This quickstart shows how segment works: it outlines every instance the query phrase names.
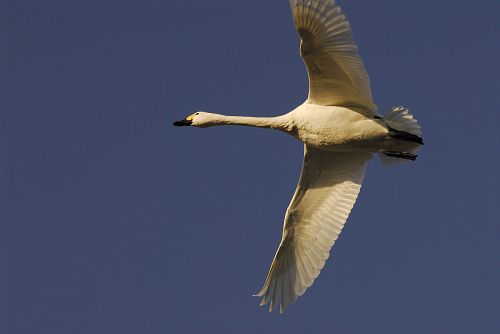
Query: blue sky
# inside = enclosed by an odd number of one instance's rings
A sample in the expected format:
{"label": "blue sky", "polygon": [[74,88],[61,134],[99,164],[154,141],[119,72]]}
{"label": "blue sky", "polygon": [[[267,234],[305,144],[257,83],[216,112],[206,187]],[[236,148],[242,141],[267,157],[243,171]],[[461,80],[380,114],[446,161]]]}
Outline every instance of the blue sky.
{"label": "blue sky", "polygon": [[303,146],[293,138],[267,130],[232,127],[202,129],[172,128],[171,123],[199,109],[226,114],[266,116],[286,113],[305,100],[307,89],[306,71],[298,52],[298,42],[287,1],[0,1],[0,332],[8,333],[496,333],[500,330],[499,309],[499,163],[498,68],[498,4],[494,1],[375,1],[363,0],[339,1],[350,21],[371,81],[374,99],[381,113],[398,104],[409,107],[423,127],[425,145],[417,162],[386,169],[376,158],[370,163],[360,197],[318,281],[283,315],[266,312],[251,295],[259,291],[279,241],[283,216],[299,177]]}

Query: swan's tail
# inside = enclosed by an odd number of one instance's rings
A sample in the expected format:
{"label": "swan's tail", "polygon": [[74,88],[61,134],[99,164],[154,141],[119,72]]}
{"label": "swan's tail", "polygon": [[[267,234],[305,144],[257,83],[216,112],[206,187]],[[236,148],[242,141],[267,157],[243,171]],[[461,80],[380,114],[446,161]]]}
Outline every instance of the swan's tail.
{"label": "swan's tail", "polygon": [[407,161],[414,161],[417,157],[416,153],[423,143],[421,128],[413,116],[408,109],[400,106],[401,107],[394,107],[382,118],[388,127],[390,136],[394,138],[408,142],[414,143],[416,145],[405,151],[385,151],[380,153],[380,158],[384,164],[390,164],[399,163]]}
{"label": "swan's tail", "polygon": [[382,118],[388,126],[390,131],[390,135],[396,138],[408,141],[412,141],[417,143],[423,146],[421,127],[413,116],[408,109],[400,106],[401,107],[394,107]]}

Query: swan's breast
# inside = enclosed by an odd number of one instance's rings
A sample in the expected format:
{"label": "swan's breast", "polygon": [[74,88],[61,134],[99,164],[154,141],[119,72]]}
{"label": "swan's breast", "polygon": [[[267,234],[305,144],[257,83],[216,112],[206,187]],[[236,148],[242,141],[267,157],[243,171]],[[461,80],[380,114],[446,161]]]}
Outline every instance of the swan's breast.
{"label": "swan's breast", "polygon": [[322,106],[305,103],[288,114],[294,125],[294,130],[293,135],[306,144],[320,149],[332,151],[351,151],[362,150],[377,151],[382,145],[387,136],[387,130],[380,121],[370,118],[353,110],[347,108],[332,106]]}

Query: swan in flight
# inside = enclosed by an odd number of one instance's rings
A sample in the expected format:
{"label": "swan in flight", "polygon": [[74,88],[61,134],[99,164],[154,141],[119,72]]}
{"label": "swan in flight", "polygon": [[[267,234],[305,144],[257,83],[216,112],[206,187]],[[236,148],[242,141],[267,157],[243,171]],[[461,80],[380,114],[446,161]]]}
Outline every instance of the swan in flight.
{"label": "swan in flight", "polygon": [[279,305],[281,313],[310,287],[319,274],[329,256],[332,247],[341,232],[361,188],[367,163],[374,153],[378,153],[384,163],[415,160],[422,141],[420,127],[406,108],[394,107],[384,116],[378,114],[373,100],[368,77],[352,36],[350,25],[341,9],[334,0],[289,0],[295,26],[300,36],[300,53],[306,65],[309,79],[309,95],[305,102],[290,112],[277,117],[250,117],[232,116],[203,112],[197,112],[172,125],[179,126],[209,127],[219,125],[239,125],[275,129],[289,134],[304,143],[304,157],[302,170],[296,190],[285,214],[282,238],[261,291],[255,296],[262,297],[261,306],[269,303],[269,312]]}

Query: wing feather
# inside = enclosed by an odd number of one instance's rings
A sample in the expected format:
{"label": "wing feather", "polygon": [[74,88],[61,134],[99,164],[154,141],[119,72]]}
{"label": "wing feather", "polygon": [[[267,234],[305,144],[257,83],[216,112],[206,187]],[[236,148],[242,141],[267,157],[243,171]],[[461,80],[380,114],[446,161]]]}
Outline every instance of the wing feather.
{"label": "wing feather", "polygon": [[333,0],[289,0],[295,25],[301,39],[300,51],[308,71],[309,83],[309,101],[316,104],[341,106],[361,109],[361,112],[371,115],[376,112],[376,107],[372,100],[372,95],[369,80],[361,58],[358,53],[358,49],[353,39],[350,25],[340,7]]}
{"label": "wing feather", "polygon": [[260,306],[270,303],[269,311],[279,304],[281,313],[292,303],[310,287],[318,276],[330,254],[330,250],[337,239],[357,198],[364,176],[367,161],[371,158],[371,154],[363,152],[327,152],[309,148],[305,146],[304,163],[298,186],[286,213],[281,243],[277,251],[263,287],[257,296],[263,297]]}

